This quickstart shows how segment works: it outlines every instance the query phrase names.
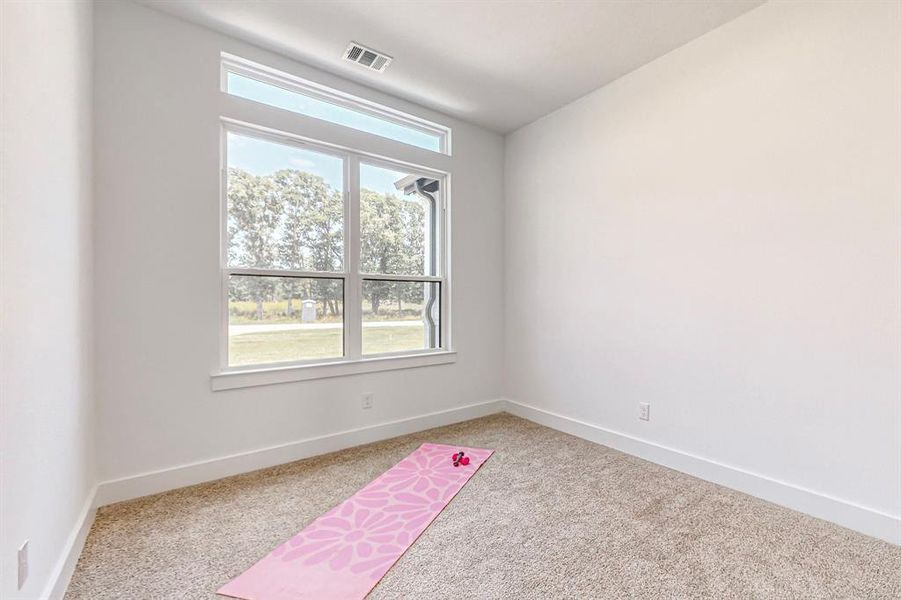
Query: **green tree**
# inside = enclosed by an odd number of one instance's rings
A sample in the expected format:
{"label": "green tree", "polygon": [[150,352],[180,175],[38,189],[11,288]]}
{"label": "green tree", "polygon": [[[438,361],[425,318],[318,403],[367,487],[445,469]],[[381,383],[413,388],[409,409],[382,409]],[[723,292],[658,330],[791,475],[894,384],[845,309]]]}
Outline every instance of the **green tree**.
{"label": "green tree", "polygon": [[[282,221],[276,249],[281,267],[294,270],[339,271],[343,269],[343,199],[340,193],[329,186],[322,177],[297,170],[285,169],[274,173],[272,177],[275,194],[283,207]],[[323,302],[323,312],[339,315],[339,299],[333,286],[330,281],[315,281],[310,285],[301,286],[299,282],[291,280],[283,280],[282,291],[287,299],[287,311],[289,317],[293,315],[293,298],[299,294],[309,297],[315,296]]]}
{"label": "green tree", "polygon": [[[228,174],[228,203],[229,264],[236,266],[331,272],[344,270],[344,204],[342,194],[328,185],[322,177],[294,169],[283,169],[271,174],[259,176],[231,167]],[[427,207],[423,199],[404,197],[363,189],[361,193],[361,270],[372,273],[421,275],[425,273],[424,254]],[[323,314],[341,315],[341,289],[331,280],[299,280],[248,276],[235,278],[231,294],[234,300],[251,300],[256,302],[256,319],[264,319],[263,302],[278,294],[288,300],[287,316],[294,316],[293,300],[298,297],[315,299],[322,303]],[[364,295],[377,316],[384,302],[396,302],[399,314],[403,309],[403,302],[422,303],[421,286],[374,282],[364,286]]]}
{"label": "green tree", "polygon": [[[230,168],[228,174],[228,201],[229,205],[227,226],[229,238],[228,256],[230,264],[248,267],[270,268],[275,264],[277,256],[276,238],[283,210],[282,204],[278,199],[272,179],[266,176],[256,176],[240,169]],[[241,277],[236,280],[239,294],[248,294],[257,304],[257,319],[263,319],[263,301],[272,294],[273,284],[270,278],[258,277]]]}
{"label": "green tree", "polygon": [[[364,272],[388,274],[401,274],[420,275],[424,273],[423,254],[426,212],[421,200],[401,198],[391,194],[383,194],[364,188],[361,192],[361,261]],[[383,300],[396,301],[401,311],[404,298],[404,290],[410,287],[401,285],[378,285],[373,283],[364,287],[364,296],[370,303],[373,313],[378,316]]]}

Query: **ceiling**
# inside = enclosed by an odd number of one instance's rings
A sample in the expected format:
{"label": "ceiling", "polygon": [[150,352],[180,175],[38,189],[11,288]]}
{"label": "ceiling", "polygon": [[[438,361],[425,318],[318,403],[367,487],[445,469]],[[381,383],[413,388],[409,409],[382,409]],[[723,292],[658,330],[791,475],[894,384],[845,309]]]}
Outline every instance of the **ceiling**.
{"label": "ceiling", "polygon": [[[510,132],[611,81],[762,4],[763,0],[611,0],[582,1],[424,0],[330,1],[202,0],[139,0],[144,4],[225,33],[371,87],[502,133]],[[395,57],[385,73],[377,74],[341,58],[351,39]]]}

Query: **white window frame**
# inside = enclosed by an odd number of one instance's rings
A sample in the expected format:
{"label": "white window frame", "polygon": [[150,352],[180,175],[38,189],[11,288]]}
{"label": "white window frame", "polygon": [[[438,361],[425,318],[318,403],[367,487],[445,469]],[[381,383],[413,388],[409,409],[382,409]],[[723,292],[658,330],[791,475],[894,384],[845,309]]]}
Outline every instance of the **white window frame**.
{"label": "white window frame", "polygon": [[[300,77],[289,74],[231,54],[221,53],[220,88],[227,93],[227,73],[233,73],[301,95],[326,102],[386,121],[438,137],[439,141],[439,153],[451,155],[451,129],[447,127],[320,84]],[[429,152],[432,150],[413,146]],[[358,131],[363,131],[347,126],[343,126]]]}
{"label": "white window frame", "polygon": [[[221,280],[219,369],[211,377],[211,388],[219,390],[397,369],[445,364],[456,361],[451,332],[450,224],[449,215],[451,173],[430,166],[392,159],[358,148],[351,148],[253,124],[222,115],[220,131],[220,268]],[[344,261],[341,273],[229,267],[228,262],[228,200],[227,177],[228,168],[227,139],[229,133],[248,136],[340,157],[344,162]],[[231,367],[228,363],[229,325],[228,296],[230,275],[261,275],[342,279],[344,286],[344,357]],[[436,230],[437,273],[433,276],[392,275],[360,273],[360,163],[423,176],[440,181],[434,209]],[[439,286],[439,347],[382,354],[362,355],[362,280],[436,282]],[[257,109],[264,112],[281,110],[261,104]],[[363,139],[374,134],[358,132]],[[418,147],[423,154],[435,154]]]}

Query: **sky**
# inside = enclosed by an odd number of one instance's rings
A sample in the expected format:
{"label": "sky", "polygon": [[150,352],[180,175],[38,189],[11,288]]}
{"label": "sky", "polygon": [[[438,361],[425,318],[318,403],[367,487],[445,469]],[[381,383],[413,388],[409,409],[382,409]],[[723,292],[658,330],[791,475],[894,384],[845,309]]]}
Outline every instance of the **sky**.
{"label": "sky", "polygon": [[[229,93],[277,107],[391,138],[409,144],[434,150],[438,148],[438,138],[425,133],[319,100],[311,98],[239,75],[228,73],[228,89]],[[326,183],[337,190],[343,190],[343,162],[341,158],[307,149],[229,132],[228,139],[228,166],[241,168],[256,175],[268,174],[281,169],[292,168],[322,176]],[[399,195],[393,183],[409,174],[364,164],[361,167],[361,187],[379,192]]]}

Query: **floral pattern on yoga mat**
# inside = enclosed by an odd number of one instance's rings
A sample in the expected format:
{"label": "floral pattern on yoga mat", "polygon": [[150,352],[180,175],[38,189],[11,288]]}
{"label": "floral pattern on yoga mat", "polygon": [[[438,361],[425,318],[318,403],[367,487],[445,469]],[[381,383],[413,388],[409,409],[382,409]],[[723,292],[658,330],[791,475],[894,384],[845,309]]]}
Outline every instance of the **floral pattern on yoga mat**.
{"label": "floral pattern on yoga mat", "polygon": [[425,444],[420,449],[372,482],[355,495],[317,519],[305,529],[274,550],[271,555],[285,562],[297,561],[306,566],[325,564],[334,572],[347,570],[355,574],[366,574],[374,580],[379,580],[406,549],[444,508],[491,452],[486,450],[467,449],[472,463],[454,468],[451,456],[457,450],[449,446]]}

